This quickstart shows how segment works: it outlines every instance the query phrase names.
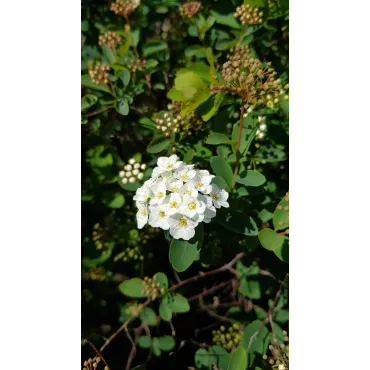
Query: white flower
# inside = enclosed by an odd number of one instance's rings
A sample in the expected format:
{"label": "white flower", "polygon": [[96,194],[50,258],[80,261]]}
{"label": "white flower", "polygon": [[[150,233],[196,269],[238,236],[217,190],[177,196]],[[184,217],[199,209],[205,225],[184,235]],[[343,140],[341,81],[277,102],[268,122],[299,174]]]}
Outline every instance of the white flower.
{"label": "white flower", "polygon": [[140,229],[142,229],[147,222],[148,220],[148,209],[146,205],[142,203],[136,202],[137,208],[138,206],[138,211],[136,215],[137,222],[139,230]]}
{"label": "white flower", "polygon": [[174,178],[172,178],[166,182],[166,186],[168,190],[174,192],[179,191],[179,189],[183,186],[183,182]]}
{"label": "white flower", "polygon": [[206,206],[204,202],[198,200],[197,198],[189,196],[184,196],[183,198],[182,205],[179,211],[181,213],[185,215],[190,218],[193,218],[196,214],[200,214],[204,213]]}
{"label": "white flower", "polygon": [[198,174],[191,180],[197,190],[205,194],[209,194],[211,192],[212,188],[210,184],[213,177],[209,176],[201,176]]}
{"label": "white flower", "polygon": [[159,167],[162,172],[167,171],[171,171],[176,169],[180,166],[182,162],[180,161],[178,161],[178,159],[177,155],[173,155],[169,157],[160,157],[157,162],[158,167]]}
{"label": "white flower", "polygon": [[170,217],[168,221],[170,225],[170,235],[176,239],[180,239],[189,240],[195,235],[195,228],[198,224],[198,223],[191,220],[185,216],[179,214],[175,214],[171,216]]}
{"label": "white flower", "polygon": [[150,206],[149,207],[150,212],[149,217],[149,225],[153,227],[159,227],[163,229],[164,230],[168,230],[170,227],[169,223],[168,204],[162,204],[164,205]]}
{"label": "white flower", "polygon": [[168,204],[168,214],[172,215],[173,214],[177,213],[182,204],[182,200],[181,196],[177,193],[171,193],[170,195],[166,197],[165,203]]}
{"label": "white flower", "polygon": [[178,170],[174,175],[177,179],[179,179],[183,181],[187,181],[195,177],[196,176],[196,172],[193,168],[192,166],[187,166],[183,165],[185,166],[180,166]]}
{"label": "white flower", "polygon": [[190,182],[186,182],[179,190],[179,194],[184,196],[187,195],[194,197],[196,197],[198,196],[198,192],[195,187],[194,183]]}
{"label": "white flower", "polygon": [[150,201],[150,205],[159,204],[163,203],[164,200],[166,196],[166,188],[165,181],[162,179],[158,179],[153,185],[151,189],[153,196]]}
{"label": "white flower", "polygon": [[[150,189],[144,186],[142,187],[137,189],[134,197],[132,199],[138,202],[145,203],[149,201],[150,197]],[[124,180],[123,178],[122,182]],[[127,184],[127,181],[126,182]]]}
{"label": "white flower", "polygon": [[[208,170],[195,170],[193,165],[188,165],[179,160],[175,154],[169,157],[160,157],[157,162],[158,166],[154,168],[150,179],[146,181],[136,192],[134,197],[138,210],[136,217],[137,217],[138,228],[142,228],[147,222],[153,227],[159,227],[165,230],[170,230],[170,234],[173,238],[188,240],[192,238],[195,234],[195,229],[200,222],[208,223],[216,216],[217,208],[228,207],[228,193],[211,182],[214,176],[210,174]],[[143,173],[140,172],[135,164],[132,164],[133,168],[127,169],[139,179],[143,178]],[[133,178],[128,180],[125,176],[122,181],[131,182]]]}
{"label": "white flower", "polygon": [[229,194],[223,189],[221,190],[216,184],[212,184],[212,190],[210,193],[211,199],[212,197],[213,204],[216,208],[220,208],[223,207],[227,208],[230,206],[229,205],[227,201]]}

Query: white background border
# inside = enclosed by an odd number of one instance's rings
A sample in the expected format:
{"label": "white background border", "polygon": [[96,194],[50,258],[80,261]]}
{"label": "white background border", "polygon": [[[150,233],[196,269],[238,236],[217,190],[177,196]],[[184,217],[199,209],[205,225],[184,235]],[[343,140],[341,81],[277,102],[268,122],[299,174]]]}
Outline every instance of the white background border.
{"label": "white background border", "polygon": [[[19,0],[2,2],[0,27],[1,47],[0,69],[1,119],[0,147],[1,169],[1,265],[0,328],[1,369],[76,369],[80,367],[81,334],[80,329],[80,167],[80,3],[71,0],[60,2]],[[369,6],[367,2],[321,1],[290,1],[290,238],[290,342],[291,370],[368,369],[367,351],[369,327],[368,311],[369,259],[370,240],[367,232],[369,220],[369,112]]]}

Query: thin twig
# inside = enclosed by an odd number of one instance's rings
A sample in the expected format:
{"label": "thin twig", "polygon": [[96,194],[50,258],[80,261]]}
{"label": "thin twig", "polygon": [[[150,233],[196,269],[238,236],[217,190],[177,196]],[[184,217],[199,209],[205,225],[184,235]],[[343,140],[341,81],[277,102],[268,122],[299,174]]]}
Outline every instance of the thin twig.
{"label": "thin twig", "polygon": [[141,324],[136,330],[135,328],[135,341],[132,342],[132,345],[130,353],[126,364],[126,368],[124,369],[129,370],[130,368],[130,366],[132,361],[135,356],[136,352],[136,344],[143,329],[145,324]]}
{"label": "thin twig", "polygon": [[86,339],[84,341],[90,345],[96,353],[101,359],[107,367],[108,369],[109,370],[110,368],[100,351],[97,349],[93,343]]}
{"label": "thin twig", "polygon": [[245,256],[247,254],[244,252],[239,252],[235,257],[235,258],[228,263],[217,269],[206,272],[201,272],[197,275],[182,281],[177,284],[173,285],[168,291],[173,291],[179,288],[180,287],[185,285],[191,282],[196,281],[201,278],[202,278],[226,271],[228,271],[232,266],[236,264],[236,262]]}
{"label": "thin twig", "polygon": [[247,348],[248,353],[252,343],[257,337],[259,335],[263,328],[269,320],[269,317],[272,313],[279,299],[283,289],[283,287],[287,278],[289,274],[288,275],[287,273],[285,277],[281,283],[279,288],[274,299],[273,303],[267,313],[259,328],[251,337]]}
{"label": "thin twig", "polygon": [[188,302],[194,301],[206,295],[211,294],[220,289],[224,287],[230,283],[230,281],[225,281],[227,282],[222,282],[219,284],[208,289],[206,289],[202,292],[189,298],[187,298]]}
{"label": "thin twig", "polygon": [[92,116],[103,112],[108,110],[114,107],[114,105],[109,105],[104,107],[99,110],[94,111],[89,113],[86,113],[85,116],[86,117]]}
{"label": "thin twig", "polygon": [[[100,349],[101,352],[110,344],[112,340],[116,338],[118,334],[125,330],[131,342],[133,342],[132,339],[128,333],[127,327],[129,323],[133,321],[136,317],[137,316],[134,316],[125,321],[117,330],[117,331],[112,334],[106,341]],[[151,300],[149,299],[142,305],[141,310],[151,302]]]}

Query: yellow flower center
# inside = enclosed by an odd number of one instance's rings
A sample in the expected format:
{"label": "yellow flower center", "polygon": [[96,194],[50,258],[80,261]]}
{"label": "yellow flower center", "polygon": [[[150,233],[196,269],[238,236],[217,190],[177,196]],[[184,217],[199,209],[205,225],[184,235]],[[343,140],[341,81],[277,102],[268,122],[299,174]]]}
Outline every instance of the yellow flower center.
{"label": "yellow flower center", "polygon": [[180,176],[181,180],[185,181],[189,178],[188,177],[185,173],[185,175],[182,175]]}
{"label": "yellow flower center", "polygon": [[172,169],[173,165],[174,164],[167,164],[166,167],[168,169]]}
{"label": "yellow flower center", "polygon": [[175,201],[174,201],[170,204],[171,208],[176,208],[178,203]]}
{"label": "yellow flower center", "polygon": [[177,191],[178,190],[178,186],[175,185],[171,187],[170,190],[173,191]]}
{"label": "yellow flower center", "polygon": [[187,190],[183,192],[185,193],[183,194],[187,195],[191,195],[191,191],[189,190]]}
{"label": "yellow flower center", "polygon": [[164,194],[163,192],[159,192],[157,195],[158,200],[159,199],[163,198]]}
{"label": "yellow flower center", "polygon": [[181,218],[179,221],[179,225],[182,227],[188,226],[187,225],[187,220],[185,218]]}
{"label": "yellow flower center", "polygon": [[215,200],[219,200],[219,195],[220,194],[216,193],[214,194],[213,194],[212,198]]}
{"label": "yellow flower center", "polygon": [[189,210],[193,210],[196,209],[196,203],[194,202],[190,202],[188,205]]}
{"label": "yellow flower center", "polygon": [[198,182],[194,185],[197,185],[195,186],[199,188],[204,186],[203,185],[201,182],[200,182]]}
{"label": "yellow flower center", "polygon": [[147,215],[147,213],[146,209],[143,209],[142,211],[142,215],[145,216]]}
{"label": "yellow flower center", "polygon": [[164,218],[166,214],[165,213],[164,211],[159,211],[159,216],[162,218]]}

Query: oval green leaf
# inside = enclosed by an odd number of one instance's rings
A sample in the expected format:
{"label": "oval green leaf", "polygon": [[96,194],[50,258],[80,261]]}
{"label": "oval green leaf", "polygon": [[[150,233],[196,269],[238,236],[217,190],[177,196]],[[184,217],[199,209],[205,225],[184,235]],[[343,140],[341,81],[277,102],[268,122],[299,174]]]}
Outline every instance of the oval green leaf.
{"label": "oval green leaf", "polygon": [[169,252],[169,258],[172,265],[175,270],[179,272],[183,272],[195,261],[199,254],[202,246],[203,240],[203,225],[199,224],[195,230],[195,234],[193,238],[188,241],[177,239],[173,239],[171,242]]}
{"label": "oval green leaf", "polygon": [[158,345],[161,351],[170,351],[174,348],[176,343],[174,338],[171,336],[163,336],[158,338]]}
{"label": "oval green leaf", "polygon": [[158,136],[154,136],[152,140],[148,146],[147,149],[148,152],[153,154],[158,153],[166,149],[170,144],[171,143],[169,139],[164,135],[156,135]]}
{"label": "oval green leaf", "polygon": [[236,182],[243,185],[255,187],[263,185],[266,181],[266,177],[257,171],[253,170],[247,170],[242,173],[238,176],[237,177]]}
{"label": "oval green leaf", "polygon": [[272,251],[280,247],[281,248],[284,242],[284,236],[282,235],[277,234],[274,230],[267,228],[265,228],[260,231],[258,236],[262,246],[266,249]]}
{"label": "oval green leaf", "polygon": [[216,145],[226,143],[230,141],[230,139],[225,135],[221,133],[211,133],[206,140],[206,143],[212,145]]}
{"label": "oval green leaf", "polygon": [[219,156],[216,156],[212,157],[210,162],[213,170],[216,174],[217,175],[222,177],[226,182],[229,186],[231,186],[233,181],[233,172],[231,166],[227,163],[225,159]]}
{"label": "oval green leaf", "polygon": [[125,295],[132,298],[140,298],[145,297],[148,295],[144,293],[145,285],[144,287],[144,282],[142,279],[138,278],[132,278],[134,279],[130,279],[123,282],[119,285],[119,290]]}

